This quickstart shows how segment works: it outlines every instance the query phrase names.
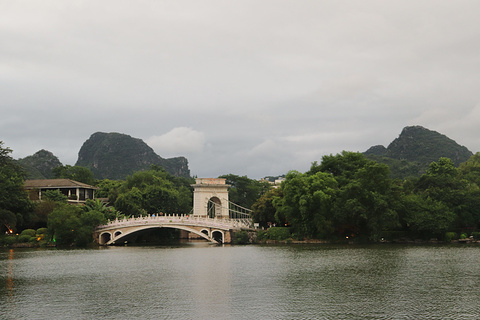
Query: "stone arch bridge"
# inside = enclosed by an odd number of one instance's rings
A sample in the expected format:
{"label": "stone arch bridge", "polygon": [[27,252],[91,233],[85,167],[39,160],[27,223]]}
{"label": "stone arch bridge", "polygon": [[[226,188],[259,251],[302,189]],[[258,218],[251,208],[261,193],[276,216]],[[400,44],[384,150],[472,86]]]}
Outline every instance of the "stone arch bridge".
{"label": "stone arch bridge", "polygon": [[230,243],[232,239],[232,235],[235,231],[244,230],[251,230],[252,228],[250,219],[220,219],[205,217],[198,217],[186,215],[149,215],[141,217],[134,217],[126,219],[110,221],[109,223],[97,227],[94,232],[94,238],[102,245],[109,245],[117,243],[123,243],[126,236],[143,230],[155,228],[172,228],[182,230],[196,235],[197,237],[202,238],[214,243]]}
{"label": "stone arch bridge", "polygon": [[225,183],[226,179],[216,178],[198,178],[193,186],[194,190],[193,197],[193,211],[191,215],[170,215],[156,214],[140,217],[134,217],[126,219],[111,221],[105,225],[97,226],[94,232],[94,238],[99,244],[104,245],[123,243],[128,235],[144,230],[155,228],[172,228],[181,230],[181,232],[188,232],[189,236],[193,235],[198,238],[202,238],[215,243],[230,243],[234,232],[241,230],[249,230],[254,229],[250,215],[251,210],[239,206],[229,201],[228,196],[228,189],[230,186]]}

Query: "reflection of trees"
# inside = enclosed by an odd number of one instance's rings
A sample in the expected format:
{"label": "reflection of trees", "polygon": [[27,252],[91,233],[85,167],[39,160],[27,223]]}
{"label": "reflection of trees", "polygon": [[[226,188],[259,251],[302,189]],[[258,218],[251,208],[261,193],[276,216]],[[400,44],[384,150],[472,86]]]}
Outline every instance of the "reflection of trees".
{"label": "reflection of trees", "polygon": [[14,284],[13,279],[13,261],[14,251],[15,250],[11,249],[9,251],[7,267],[6,284],[7,292],[9,297],[13,297]]}

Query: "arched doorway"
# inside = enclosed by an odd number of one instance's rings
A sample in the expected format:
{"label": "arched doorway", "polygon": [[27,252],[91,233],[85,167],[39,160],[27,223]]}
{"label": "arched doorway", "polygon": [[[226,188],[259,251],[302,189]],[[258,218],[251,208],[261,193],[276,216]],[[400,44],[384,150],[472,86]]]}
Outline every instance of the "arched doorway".
{"label": "arched doorway", "polygon": [[210,218],[214,218],[222,215],[222,211],[221,202],[219,198],[217,197],[213,197],[209,199],[207,206],[207,216]]}
{"label": "arched doorway", "polygon": [[[222,206],[228,208],[229,199],[228,194],[228,188],[231,186],[226,184],[226,179],[222,178],[197,178],[196,183],[191,186],[194,188],[193,197],[193,216],[223,218],[228,218],[228,209],[221,212]],[[227,216],[220,217],[225,214]]]}

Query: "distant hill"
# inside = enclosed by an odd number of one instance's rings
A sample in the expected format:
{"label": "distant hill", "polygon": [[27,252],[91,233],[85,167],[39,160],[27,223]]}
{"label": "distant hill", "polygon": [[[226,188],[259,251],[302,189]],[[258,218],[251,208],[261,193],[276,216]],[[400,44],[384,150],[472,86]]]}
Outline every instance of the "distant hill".
{"label": "distant hill", "polygon": [[27,173],[27,179],[49,179],[53,178],[52,170],[58,167],[63,165],[56,156],[51,152],[43,149],[33,154],[35,155],[28,156],[22,159],[18,159],[17,162]]}
{"label": "distant hill", "polygon": [[392,172],[392,176],[399,178],[403,178],[409,176],[417,176],[425,172],[431,162],[437,161],[442,157],[450,158],[456,166],[466,161],[474,154],[465,147],[458,144],[453,140],[444,135],[420,126],[410,126],[404,128],[398,138],[394,140],[386,147],[379,145],[370,148],[363,153],[369,158],[389,165]]}
{"label": "distant hill", "polygon": [[190,177],[187,158],[179,157],[169,159],[165,159],[159,156],[143,141],[125,134],[117,133],[108,133],[98,132],[91,135],[89,139],[83,144],[79,152],[76,165],[89,168],[97,179],[124,179],[129,175],[137,171],[148,170],[153,165],[157,165],[162,167],[168,172],[175,176]]}

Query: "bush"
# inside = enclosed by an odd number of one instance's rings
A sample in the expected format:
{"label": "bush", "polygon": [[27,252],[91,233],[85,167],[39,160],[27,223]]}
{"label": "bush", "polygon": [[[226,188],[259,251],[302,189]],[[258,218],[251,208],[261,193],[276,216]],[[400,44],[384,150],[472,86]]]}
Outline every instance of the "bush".
{"label": "bush", "polygon": [[469,236],[465,233],[462,233],[460,237],[460,239],[465,239]]}
{"label": "bush", "polygon": [[46,228],[40,228],[36,230],[36,234],[39,235],[43,235],[41,234],[45,235],[47,233],[48,229]]}
{"label": "bush", "polygon": [[247,231],[239,231],[234,234],[234,244],[248,244],[249,242],[249,236]]}
{"label": "bush", "polygon": [[23,235],[18,236],[18,242],[20,243],[24,243],[29,242],[32,237],[31,236],[27,234],[23,234]]}
{"label": "bush", "polygon": [[454,240],[458,239],[458,235],[454,232],[446,232],[445,235],[445,241],[448,242],[452,242],[450,241]]}
{"label": "bush", "polygon": [[472,232],[472,235],[475,240],[479,240],[480,238],[480,232]]}
{"label": "bush", "polygon": [[26,229],[22,231],[20,235],[23,236],[23,235],[27,235],[31,237],[34,237],[36,235],[36,231],[33,229]]}
{"label": "bush", "polygon": [[289,238],[290,238],[290,229],[286,227],[273,227],[269,229],[268,228],[267,234],[268,238],[272,240],[285,240]]}
{"label": "bush", "polygon": [[258,230],[257,233],[257,240],[259,241],[263,241],[267,239],[268,237],[267,232],[263,230]]}
{"label": "bush", "polygon": [[17,242],[16,237],[14,236],[2,236],[0,239],[0,245],[7,246],[8,246],[12,245]]}

